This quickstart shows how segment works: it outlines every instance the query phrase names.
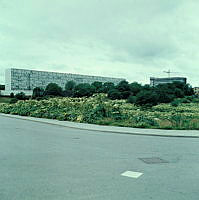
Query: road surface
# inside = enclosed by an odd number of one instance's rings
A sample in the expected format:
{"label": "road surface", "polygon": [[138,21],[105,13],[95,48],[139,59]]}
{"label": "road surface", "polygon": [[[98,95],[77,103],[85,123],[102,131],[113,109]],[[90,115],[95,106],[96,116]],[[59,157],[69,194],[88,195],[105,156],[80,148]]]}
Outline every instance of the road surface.
{"label": "road surface", "polygon": [[[178,138],[124,135],[92,131],[88,131],[75,129],[29,121],[4,117],[0,116],[0,200],[151,200],[198,200],[199,196],[199,139],[195,138]],[[141,173],[139,177],[132,177],[122,176],[128,171],[135,174]]]}

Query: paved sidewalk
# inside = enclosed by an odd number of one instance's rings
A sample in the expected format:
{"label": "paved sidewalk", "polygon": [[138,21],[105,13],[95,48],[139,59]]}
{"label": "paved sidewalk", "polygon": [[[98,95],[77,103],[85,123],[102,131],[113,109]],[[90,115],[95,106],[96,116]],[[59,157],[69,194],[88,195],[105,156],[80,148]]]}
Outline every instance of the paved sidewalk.
{"label": "paved sidewalk", "polygon": [[105,126],[92,124],[80,123],[65,121],[61,121],[49,119],[39,118],[20,116],[16,115],[4,114],[0,113],[0,116],[15,118],[23,120],[28,120],[43,123],[54,125],[62,126],[72,128],[86,130],[102,132],[116,133],[121,134],[141,135],[149,136],[153,136],[172,137],[180,137],[195,138],[199,138],[199,131],[197,130],[169,130],[155,129],[151,129],[131,128],[125,127]]}

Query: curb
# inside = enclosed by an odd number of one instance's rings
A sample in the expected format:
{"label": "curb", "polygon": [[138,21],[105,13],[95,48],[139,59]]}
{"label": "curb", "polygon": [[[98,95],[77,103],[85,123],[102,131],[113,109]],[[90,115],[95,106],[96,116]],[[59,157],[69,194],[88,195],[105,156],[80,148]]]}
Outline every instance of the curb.
{"label": "curb", "polygon": [[51,119],[39,118],[29,117],[16,115],[6,114],[0,113],[0,116],[5,117],[18,119],[36,122],[53,125],[70,128],[81,130],[104,132],[120,134],[136,135],[143,136],[152,136],[167,137],[171,137],[192,138],[199,138],[199,131],[195,130],[173,130],[153,129],[148,129],[134,128],[124,127],[106,126],[91,124],[80,123],[74,122],[64,121],[60,121]]}

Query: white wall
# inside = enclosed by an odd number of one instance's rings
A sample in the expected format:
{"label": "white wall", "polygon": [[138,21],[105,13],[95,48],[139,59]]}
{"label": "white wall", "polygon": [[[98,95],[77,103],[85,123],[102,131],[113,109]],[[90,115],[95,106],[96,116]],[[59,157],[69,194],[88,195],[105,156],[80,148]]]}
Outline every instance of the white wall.
{"label": "white wall", "polygon": [[11,89],[11,69],[6,69],[5,72],[5,90],[6,90],[10,91]]}

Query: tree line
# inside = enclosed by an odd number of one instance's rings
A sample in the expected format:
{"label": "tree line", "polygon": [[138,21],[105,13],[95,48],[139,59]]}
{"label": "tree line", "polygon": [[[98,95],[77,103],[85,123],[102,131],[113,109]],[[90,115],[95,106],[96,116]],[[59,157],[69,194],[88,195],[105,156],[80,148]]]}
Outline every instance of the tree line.
{"label": "tree line", "polygon": [[142,85],[136,82],[130,83],[127,81],[122,81],[116,85],[111,82],[106,82],[104,83],[95,81],[91,84],[85,83],[77,84],[73,81],[69,81],[65,84],[65,88],[63,89],[58,85],[56,83],[52,83],[48,84],[46,88],[44,89],[38,87],[33,90],[33,98],[39,99],[48,96],[79,97],[89,97],[96,93],[106,93],[108,97],[113,100],[120,99],[126,99],[128,103],[133,103],[140,106],[152,106],[156,105],[160,103],[169,103],[173,101],[177,98],[182,98],[194,95],[193,89],[191,85],[180,82],[176,82],[156,85],[158,86],[152,87],[148,84]]}

